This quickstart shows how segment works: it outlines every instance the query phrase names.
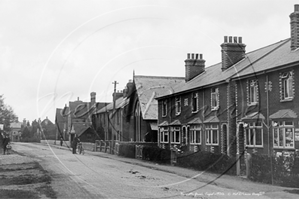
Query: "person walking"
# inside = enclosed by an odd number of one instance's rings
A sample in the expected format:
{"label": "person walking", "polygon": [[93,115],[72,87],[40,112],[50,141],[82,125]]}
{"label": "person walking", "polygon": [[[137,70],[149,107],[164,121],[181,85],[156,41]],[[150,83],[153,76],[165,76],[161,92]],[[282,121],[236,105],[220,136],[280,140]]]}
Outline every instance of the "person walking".
{"label": "person walking", "polygon": [[64,145],[63,144],[63,137],[61,137],[60,140],[60,146]]}
{"label": "person walking", "polygon": [[76,154],[76,152],[78,140],[76,133],[72,142],[72,146],[73,150],[72,149],[73,154]]}
{"label": "person walking", "polygon": [[9,142],[10,141],[8,136],[6,135],[4,135],[3,144],[3,152],[4,156],[6,152],[7,155],[7,146]]}

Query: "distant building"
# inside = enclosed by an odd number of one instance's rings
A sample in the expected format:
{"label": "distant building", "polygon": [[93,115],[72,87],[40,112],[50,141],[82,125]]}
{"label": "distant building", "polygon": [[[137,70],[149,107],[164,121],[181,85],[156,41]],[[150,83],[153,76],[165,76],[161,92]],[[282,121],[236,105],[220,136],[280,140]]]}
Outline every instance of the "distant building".
{"label": "distant building", "polygon": [[57,140],[58,138],[59,140],[61,135],[65,140],[69,140],[70,142],[74,139],[75,133],[79,137],[82,142],[95,142],[98,136],[92,124],[92,119],[91,115],[95,112],[100,109],[108,103],[96,102],[96,93],[91,91],[91,98],[90,102],[84,102],[78,99],[75,101],[70,101],[68,106],[66,106],[62,109],[57,109],[56,112]]}
{"label": "distant building", "polygon": [[21,129],[22,123],[20,122],[14,122],[10,124],[10,130],[11,128],[9,135],[10,133],[10,137],[11,141],[17,142],[15,141],[20,141],[21,137]]}

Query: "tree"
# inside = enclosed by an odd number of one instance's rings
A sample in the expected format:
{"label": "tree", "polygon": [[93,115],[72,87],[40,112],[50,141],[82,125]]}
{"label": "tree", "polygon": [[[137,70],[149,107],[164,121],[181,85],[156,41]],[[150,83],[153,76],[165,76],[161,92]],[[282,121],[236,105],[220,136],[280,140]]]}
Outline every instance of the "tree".
{"label": "tree", "polygon": [[5,131],[9,131],[10,129],[10,123],[16,121],[17,117],[14,112],[11,106],[7,105],[4,103],[4,99],[5,99],[3,95],[0,95],[0,123],[4,124],[4,129]]}

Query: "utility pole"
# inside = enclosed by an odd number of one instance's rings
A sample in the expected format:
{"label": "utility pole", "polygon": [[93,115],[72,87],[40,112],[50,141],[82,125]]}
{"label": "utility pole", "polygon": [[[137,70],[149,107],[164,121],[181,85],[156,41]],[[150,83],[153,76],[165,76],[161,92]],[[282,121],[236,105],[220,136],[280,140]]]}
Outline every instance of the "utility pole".
{"label": "utility pole", "polygon": [[115,108],[116,96],[116,86],[118,83],[119,82],[115,81],[111,83],[114,84],[114,88],[113,99],[113,109],[115,112]]}

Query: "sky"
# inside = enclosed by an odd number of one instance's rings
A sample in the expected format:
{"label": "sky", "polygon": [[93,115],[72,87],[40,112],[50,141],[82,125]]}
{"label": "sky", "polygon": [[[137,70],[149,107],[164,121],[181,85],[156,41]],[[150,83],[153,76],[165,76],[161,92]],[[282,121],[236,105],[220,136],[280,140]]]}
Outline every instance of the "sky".
{"label": "sky", "polygon": [[206,67],[221,62],[221,45],[224,40],[224,36],[241,36],[246,47],[246,53],[290,37],[290,21],[289,14],[293,12],[295,4],[300,4],[295,0],[148,0],[0,0],[0,95],[4,95],[5,103],[11,106],[21,122],[24,119],[31,121],[39,118],[43,119],[47,117],[54,122],[56,108],[62,108],[70,101],[74,101],[78,98],[83,101],[90,102],[90,92],[96,92],[96,102],[112,102],[113,81],[118,81],[117,90],[123,90],[128,82],[133,76],[133,71],[137,75],[185,77],[185,66],[184,61],[187,57],[187,53],[196,53],[203,54]]}

